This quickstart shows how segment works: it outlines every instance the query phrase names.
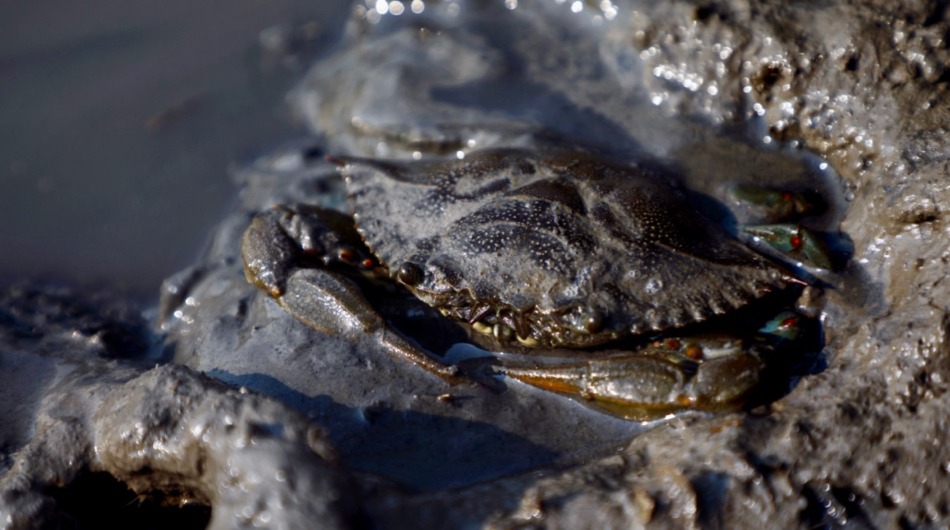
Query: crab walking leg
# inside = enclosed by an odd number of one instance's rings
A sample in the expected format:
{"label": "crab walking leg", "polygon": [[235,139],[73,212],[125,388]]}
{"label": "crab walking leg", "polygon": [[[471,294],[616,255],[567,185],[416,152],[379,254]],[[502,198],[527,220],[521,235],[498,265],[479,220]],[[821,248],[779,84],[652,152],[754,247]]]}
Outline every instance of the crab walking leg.
{"label": "crab walking leg", "polygon": [[735,186],[731,191],[733,198],[742,204],[758,207],[765,213],[765,218],[779,220],[777,221],[795,219],[822,211],[827,207],[823,200],[817,194],[792,192],[745,184]]}
{"label": "crab walking leg", "polygon": [[831,270],[832,266],[829,250],[817,235],[802,226],[791,224],[774,224],[770,225],[755,225],[742,227],[743,231],[760,239],[776,250],[789,255],[796,252],[803,254],[806,260],[815,266],[822,269]]}
{"label": "crab walking leg", "polygon": [[321,269],[298,269],[292,273],[288,280],[284,294],[276,298],[282,307],[303,323],[320,332],[352,341],[356,341],[367,335],[373,336],[392,356],[409,361],[453,384],[465,382],[457,367],[441,364],[389,328],[384,320],[368,302],[354,283],[338,274]]}
{"label": "crab walking leg", "polygon": [[764,365],[756,353],[744,352],[736,355],[698,362],[665,353],[648,350],[640,352],[556,367],[532,368],[508,367],[500,369],[505,375],[536,387],[582,398],[586,404],[628,419],[642,421],[660,418],[668,414],[688,409],[714,412],[742,407],[758,383]]}

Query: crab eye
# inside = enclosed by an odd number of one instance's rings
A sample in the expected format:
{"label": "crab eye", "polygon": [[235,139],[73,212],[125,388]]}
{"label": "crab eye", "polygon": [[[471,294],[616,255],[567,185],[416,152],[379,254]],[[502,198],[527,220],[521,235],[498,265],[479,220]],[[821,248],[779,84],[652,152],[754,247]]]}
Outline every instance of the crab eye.
{"label": "crab eye", "polygon": [[603,313],[597,310],[591,310],[586,316],[583,321],[585,329],[590,333],[595,333],[601,330],[604,324],[605,319]]}
{"label": "crab eye", "polygon": [[410,262],[404,262],[399,268],[397,272],[397,279],[401,282],[409,286],[415,286],[422,282],[424,278],[424,274],[421,268],[417,264]]}

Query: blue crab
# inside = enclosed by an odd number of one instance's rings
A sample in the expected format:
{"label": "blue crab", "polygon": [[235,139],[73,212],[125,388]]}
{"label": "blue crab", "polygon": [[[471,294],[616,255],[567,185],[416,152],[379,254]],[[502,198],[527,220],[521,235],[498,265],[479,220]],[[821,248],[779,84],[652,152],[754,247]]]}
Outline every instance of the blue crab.
{"label": "blue crab", "polygon": [[[718,334],[718,322],[774,293],[800,288],[805,283],[783,266],[750,249],[718,225],[699,216],[681,191],[661,172],[606,161],[579,150],[563,148],[489,149],[468,154],[463,160],[402,162],[349,158],[330,159],[342,167],[353,216],[306,205],[279,206],[256,217],[243,235],[242,250],[248,280],[265,290],[298,319],[320,331],[350,338],[367,333],[377,334],[393,355],[406,359],[453,383],[470,379],[456,366],[441,363],[391,329],[343,269],[362,269],[364,276],[390,277],[446,317],[467,327],[480,345],[522,352],[529,362],[501,364],[501,374],[552,391],[568,394],[591,406],[630,419],[647,420],[685,409],[719,411],[744,405],[762,381],[767,357],[798,330],[802,316],[791,312],[755,325],[756,331],[742,339]],[[777,225],[752,229],[774,239],[773,246],[803,250],[819,267],[829,265],[814,237],[800,229]],[[792,196],[779,194],[780,207]]]}

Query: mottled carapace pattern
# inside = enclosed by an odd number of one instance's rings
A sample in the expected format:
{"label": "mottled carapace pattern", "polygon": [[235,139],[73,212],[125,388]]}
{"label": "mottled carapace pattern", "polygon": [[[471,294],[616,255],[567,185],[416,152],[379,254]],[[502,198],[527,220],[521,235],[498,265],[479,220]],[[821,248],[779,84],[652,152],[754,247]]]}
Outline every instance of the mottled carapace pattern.
{"label": "mottled carapace pattern", "polygon": [[663,175],[639,168],[610,163],[575,150],[498,149],[471,153],[463,160],[447,162],[387,162],[358,159],[342,160],[358,228],[377,257],[390,268],[392,275],[411,288],[418,297],[456,319],[493,326],[504,324],[510,337],[528,345],[574,347],[595,345],[627,335],[682,326],[741,306],[771,290],[796,279],[736,240],[720,227],[700,216]]}

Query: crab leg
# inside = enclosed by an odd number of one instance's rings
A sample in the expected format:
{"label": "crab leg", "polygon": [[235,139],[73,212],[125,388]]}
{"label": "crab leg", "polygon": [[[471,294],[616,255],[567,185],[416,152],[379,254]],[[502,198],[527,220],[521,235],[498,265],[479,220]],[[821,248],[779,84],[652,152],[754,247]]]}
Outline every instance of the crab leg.
{"label": "crab leg", "polygon": [[757,225],[742,227],[744,231],[762,240],[778,251],[788,254],[795,252],[801,252],[808,261],[818,268],[830,270],[832,265],[829,251],[822,241],[811,231],[801,226],[792,224],[775,224],[771,225]]}
{"label": "crab leg", "polygon": [[505,375],[536,387],[581,398],[583,403],[631,420],[643,421],[660,418],[681,410],[721,411],[742,406],[758,383],[764,365],[757,355],[750,352],[704,361],[693,361],[681,356],[652,348],[644,351],[556,367],[531,368],[505,367],[501,370]]}
{"label": "crab leg", "polygon": [[816,194],[790,192],[750,185],[737,185],[732,190],[732,196],[739,202],[760,208],[767,213],[768,218],[776,220],[787,220],[808,215],[823,209],[825,205]]}

